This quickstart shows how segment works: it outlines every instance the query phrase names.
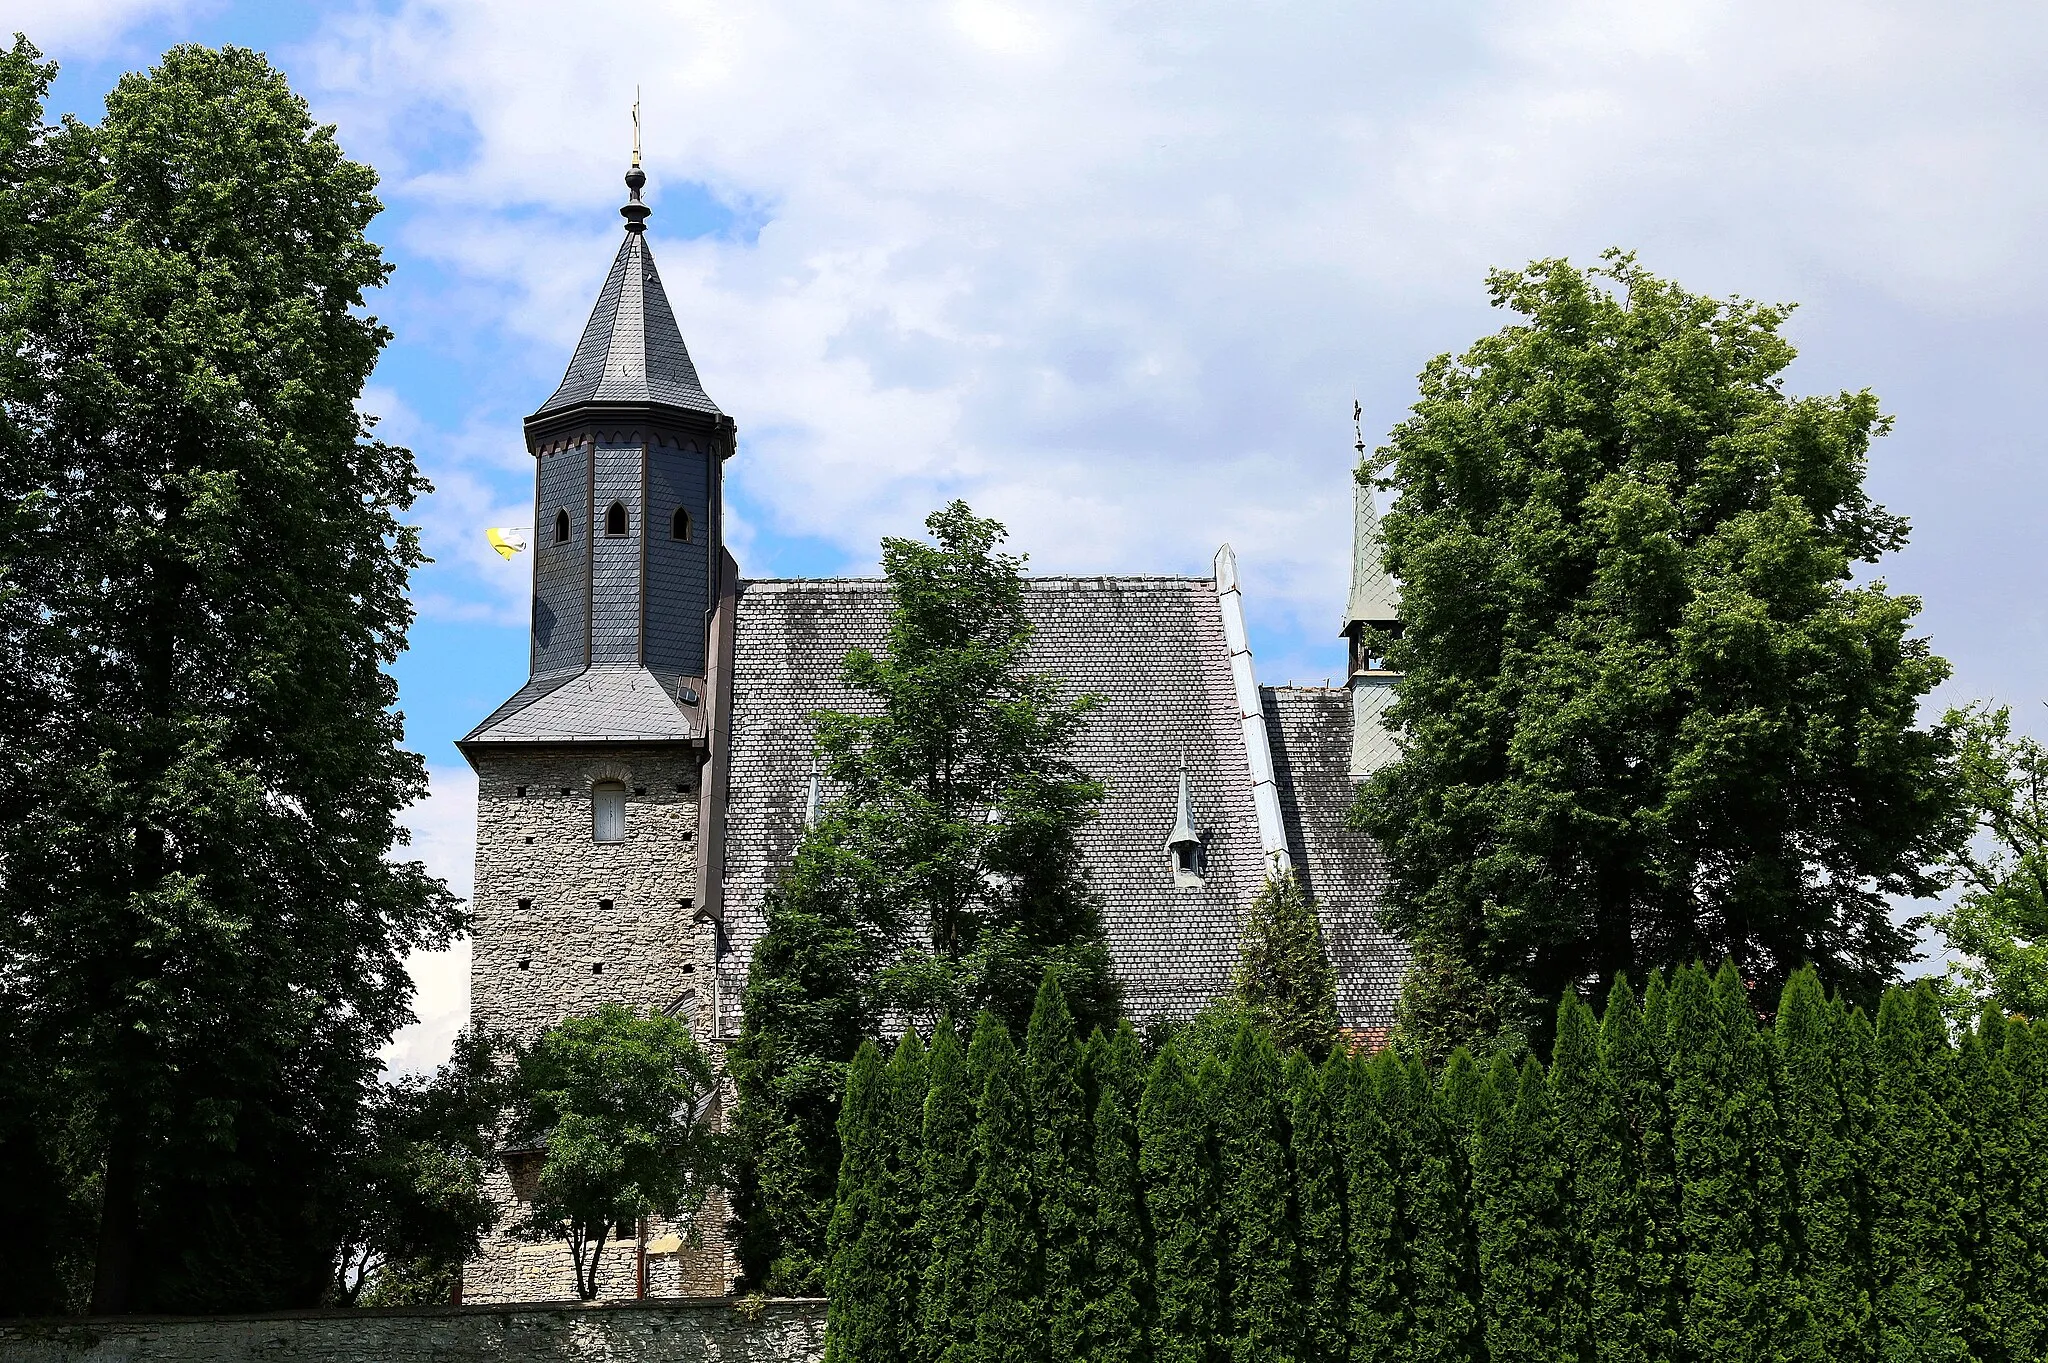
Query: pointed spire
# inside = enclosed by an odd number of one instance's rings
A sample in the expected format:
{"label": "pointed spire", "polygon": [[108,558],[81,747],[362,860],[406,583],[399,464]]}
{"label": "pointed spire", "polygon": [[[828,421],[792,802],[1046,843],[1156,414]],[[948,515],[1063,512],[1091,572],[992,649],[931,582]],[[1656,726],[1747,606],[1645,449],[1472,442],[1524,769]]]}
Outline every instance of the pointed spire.
{"label": "pointed spire", "polygon": [[[1350,593],[1341,634],[1352,635],[1361,624],[1384,630],[1394,625],[1398,618],[1399,591],[1382,564],[1383,544],[1371,483],[1354,478],[1354,528]],[[1363,472],[1365,448],[1362,432],[1362,406],[1354,400],[1355,449],[1358,457],[1358,471]]]}
{"label": "pointed spire", "polygon": [[646,176],[639,164],[637,104],[634,163],[624,178],[631,197],[619,212],[626,218],[626,239],[621,245],[560,386],[528,421],[551,416],[588,404],[670,407],[715,418],[723,413],[703,390],[645,239],[645,222],[652,212],[640,199]]}
{"label": "pointed spire", "polygon": [[803,825],[806,829],[814,828],[821,822],[823,813],[822,783],[814,761],[809,778]]}
{"label": "pointed spire", "polygon": [[1175,821],[1165,845],[1169,850],[1188,844],[1199,846],[1200,839],[1193,825],[1191,789],[1184,757],[1179,764]]}

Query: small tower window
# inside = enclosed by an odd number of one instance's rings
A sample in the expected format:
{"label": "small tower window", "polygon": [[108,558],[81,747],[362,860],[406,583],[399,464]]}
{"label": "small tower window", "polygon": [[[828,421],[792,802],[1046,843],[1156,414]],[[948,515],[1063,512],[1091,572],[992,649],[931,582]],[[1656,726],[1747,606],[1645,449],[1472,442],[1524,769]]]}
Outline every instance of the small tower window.
{"label": "small tower window", "polygon": [[565,543],[569,541],[571,524],[569,515],[566,509],[558,509],[554,522],[554,542],[559,543]]}
{"label": "small tower window", "polygon": [[622,502],[614,501],[606,511],[605,534],[609,537],[622,537],[627,535],[629,531],[628,513]]}
{"label": "small tower window", "polygon": [[672,539],[683,542],[689,542],[692,538],[692,528],[690,516],[686,508],[678,507],[673,514],[672,523]]}
{"label": "small tower window", "polygon": [[593,837],[597,843],[618,843],[626,840],[626,788],[621,781],[602,781],[595,784],[592,791]]}

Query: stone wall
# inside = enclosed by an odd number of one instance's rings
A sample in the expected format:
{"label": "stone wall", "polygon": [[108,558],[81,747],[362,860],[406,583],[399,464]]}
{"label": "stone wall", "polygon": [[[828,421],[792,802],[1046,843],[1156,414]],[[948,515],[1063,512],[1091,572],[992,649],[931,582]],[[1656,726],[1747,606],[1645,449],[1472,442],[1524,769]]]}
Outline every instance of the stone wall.
{"label": "stone wall", "polygon": [[0,1363],[313,1363],[561,1363],[565,1360],[624,1363],[814,1363],[822,1357],[826,1309],[819,1299],[766,1302],[752,1322],[733,1300],[634,1301],[596,1307],[529,1305],[303,1313],[207,1318],[0,1321]]}

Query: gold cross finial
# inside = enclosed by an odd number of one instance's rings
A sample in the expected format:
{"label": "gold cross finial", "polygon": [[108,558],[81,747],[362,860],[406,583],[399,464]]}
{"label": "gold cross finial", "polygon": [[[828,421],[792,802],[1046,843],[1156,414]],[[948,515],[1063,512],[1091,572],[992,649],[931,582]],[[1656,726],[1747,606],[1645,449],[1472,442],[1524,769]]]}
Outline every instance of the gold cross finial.
{"label": "gold cross finial", "polygon": [[632,166],[636,168],[641,165],[641,101],[639,88],[636,84],[635,102],[632,111],[633,136],[632,157]]}

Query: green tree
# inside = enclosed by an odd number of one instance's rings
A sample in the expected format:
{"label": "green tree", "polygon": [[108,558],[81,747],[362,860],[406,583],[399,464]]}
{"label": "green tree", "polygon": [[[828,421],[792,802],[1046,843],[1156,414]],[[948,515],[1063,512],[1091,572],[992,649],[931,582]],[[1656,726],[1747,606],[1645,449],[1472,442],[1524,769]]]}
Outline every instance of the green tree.
{"label": "green tree", "polygon": [[1027,1029],[1024,1062],[1026,1096],[1032,1124],[1031,1183],[1040,1241],[1040,1279],[1045,1327],[1046,1358],[1053,1363],[1067,1363],[1086,1355],[1088,1333],[1086,1310],[1090,1280],[1088,1248],[1095,1201],[1092,1152],[1094,1132],[1087,1113],[1082,1052],[1071,1015],[1055,975],[1047,973]]}
{"label": "green tree", "polygon": [[1346,1169],[1343,1124],[1350,1100],[1351,1067],[1343,1059],[1317,1067],[1299,1050],[1287,1057],[1283,1077],[1298,1261],[1298,1356],[1306,1360],[1345,1360],[1349,1352],[1349,1262],[1345,1218]]}
{"label": "green tree", "polygon": [[1787,1168],[1797,1232],[1791,1243],[1788,1320],[1794,1357],[1850,1363],[1874,1356],[1870,1334],[1869,1260],[1863,1179],[1875,1152],[1862,1129],[1852,1087],[1859,1078],[1848,1064],[1849,1039],[1843,1007],[1828,1000],[1817,976],[1806,970],[1795,974],[1782,995],[1775,1023]]}
{"label": "green tree", "polygon": [[1239,1006],[1255,1023],[1266,1030],[1283,1052],[1304,1051],[1320,1061],[1336,1039],[1339,1023],[1336,998],[1336,976],[1325,948],[1318,911],[1293,871],[1266,880],[1249,905],[1242,927],[1234,988]]}
{"label": "green tree", "polygon": [[[1771,998],[1791,971],[1810,960],[1828,985],[1868,998],[1914,955],[1913,932],[1889,918],[1889,896],[1930,894],[1953,830],[1943,733],[1916,726],[1917,705],[1948,671],[1910,631],[1918,602],[1852,575],[1904,543],[1907,525],[1872,502],[1863,487],[1868,446],[1889,424],[1869,392],[1794,399],[1784,392],[1786,308],[1697,297],[1612,252],[1592,270],[1554,259],[1488,277],[1493,302],[1523,319],[1425,367],[1415,408],[1361,473],[1400,494],[1384,523],[1387,568],[1402,582],[1402,633],[1388,651],[1404,682],[1389,716],[1402,756],[1364,784],[1358,816],[1388,854],[1394,878],[1387,919],[1435,969],[1417,979],[1409,1014],[1491,1032],[1585,979],[1727,955]],[[1512,983],[1524,997],[1469,1005],[1478,981]]]}
{"label": "green tree", "polygon": [[1636,1296],[1634,1278],[1637,1220],[1627,1138],[1613,1075],[1600,1053],[1598,1026],[1590,1009],[1572,995],[1561,1004],[1549,1074],[1559,1180],[1558,1225],[1562,1252],[1557,1297],[1557,1348],[1561,1359],[1623,1358]]}
{"label": "green tree", "polygon": [[1452,1111],[1443,1091],[1434,1086],[1419,1061],[1412,1059],[1392,1070],[1380,1089],[1398,1149],[1410,1307],[1407,1357],[1417,1363],[1459,1363],[1480,1358],[1483,1345],[1479,1309],[1476,1248],[1470,1216],[1468,1113]]}
{"label": "green tree", "polygon": [[842,1160],[836,1208],[829,1234],[828,1288],[832,1303],[827,1355],[835,1363],[907,1363],[920,1357],[919,1266],[925,1258],[919,1235],[922,1128],[926,1096],[926,1056],[914,1030],[905,1032],[886,1067],[873,1043],[864,1043],[851,1066],[840,1121]]}
{"label": "green tree", "polygon": [[1229,1356],[1237,1363],[1279,1363],[1297,1357],[1299,1324],[1296,1294],[1296,1210],[1290,1200],[1279,1060],[1272,1041],[1260,1030],[1249,1025],[1241,1029],[1219,1092],[1212,1099],[1217,1122],[1217,1169],[1221,1198]]}
{"label": "green tree", "polygon": [[1782,1281],[1785,1270],[1782,1213],[1785,1203],[1770,1062],[1743,984],[1730,963],[1710,982],[1703,967],[1694,964],[1677,975],[1670,1004],[1670,1061],[1674,1167],[1678,1178],[1684,1344],[1695,1357],[1731,1360],[1770,1359],[1782,1345]]}
{"label": "green tree", "polygon": [[2024,1229],[2024,1238],[2004,1251],[2012,1256],[2001,1263],[2001,1272],[2027,1287],[2022,1301],[2010,1299],[1998,1322],[2008,1360],[2048,1357],[2048,1037],[2041,1022],[2009,1021],[2005,1030],[2003,1058],[2014,1096],[2010,1131],[2011,1161],[2015,1172],[2010,1223]]}
{"label": "green tree", "polygon": [[1911,990],[1891,989],[1883,996],[1876,1027],[1871,1121],[1881,1140],[1881,1156],[1871,1171],[1873,1300],[1881,1356],[1935,1361],[1966,1358],[1966,1230],[1960,1167],[1963,1132],[1955,1118],[1959,1097],[1954,1054],[1933,988],[1924,982]]}
{"label": "green tree", "polygon": [[1091,1276],[1086,1305],[1089,1355],[1097,1363],[1142,1363],[1151,1357],[1149,1263],[1138,1164],[1137,1108],[1144,1089],[1138,1037],[1127,1020],[1113,1032],[1098,1031],[1089,1049],[1090,1080],[1096,1095],[1093,1128],[1095,1199],[1089,1262]]}
{"label": "green tree", "polygon": [[1406,1114],[1407,1069],[1392,1051],[1382,1051],[1375,1059],[1350,1062],[1338,1052],[1328,1065],[1347,1065],[1353,1070],[1343,1115],[1347,1247],[1349,1251],[1349,1363],[1399,1363],[1406,1358],[1407,1316],[1413,1277],[1406,1264],[1408,1246],[1403,1237],[1400,1152],[1396,1143],[1395,1120],[1388,1113]]}
{"label": "green tree", "polygon": [[332,1293],[338,1303],[355,1306],[367,1296],[379,1305],[438,1304],[449,1301],[463,1263],[476,1254],[482,1238],[505,1210],[485,1192],[485,1180],[497,1151],[490,1137],[509,1098],[501,1063],[508,1049],[504,1039],[467,1028],[455,1038],[450,1059],[431,1076],[408,1076],[383,1085],[365,1110],[362,1151],[340,1193],[345,1199]]}
{"label": "green tree", "polygon": [[2015,1091],[2006,1053],[2006,1018],[1994,1008],[1986,1007],[1975,1030],[1960,1037],[1957,1121],[1969,1131],[1961,1180],[1965,1194],[1969,1357],[1982,1363],[2001,1362],[2030,1356],[2013,1348],[2026,1344],[2034,1290],[2028,1228],[2022,1217],[2025,1173],[2019,1161],[2022,1147],[2019,1094]]}
{"label": "green tree", "polygon": [[1505,1058],[1491,1070],[1481,1092],[1472,1183],[1486,1355],[1490,1363],[1549,1363],[1568,1356],[1560,1346],[1559,1317],[1569,1309],[1567,1247],[1561,1234],[1560,1181],[1550,1092],[1541,1067],[1529,1056],[1518,1073]]}
{"label": "green tree", "polygon": [[931,1363],[971,1363],[974,1358],[975,1276],[980,1221],[974,1201],[976,1108],[966,1059],[950,1019],[941,1019],[929,1052],[927,1093],[922,1118],[918,1242],[925,1255],[918,1301],[920,1356]]}
{"label": "green tree", "polygon": [[1949,710],[1945,723],[1959,737],[1953,775],[1976,839],[1958,839],[1954,868],[1963,888],[1955,902],[1931,918],[1960,960],[1949,967],[1944,995],[1958,1021],[1972,1017],[1983,1002],[2031,1018],[2048,1017],[2048,748],[2028,735],[2012,735],[2010,708],[1978,706]]}
{"label": "green tree", "polygon": [[1622,1252],[1626,1263],[1621,1280],[1610,1283],[1594,1265],[1594,1321],[1599,1322],[1598,1355],[1604,1363],[1633,1363],[1676,1356],[1680,1317],[1677,1289],[1679,1202],[1674,1169],[1664,1054],[1665,991],[1661,977],[1653,972],[1640,1007],[1624,978],[1617,978],[1602,1016],[1599,1043],[1602,1068],[1610,1076],[1622,1142],[1620,1182],[1603,1190],[1614,1199],[1607,1213],[1623,1230]]}
{"label": "green tree", "polygon": [[1033,630],[1024,613],[1023,559],[999,551],[1004,530],[957,501],[926,519],[932,541],[887,538],[881,549],[893,607],[886,649],[847,654],[844,679],[873,702],[873,713],[815,715],[825,775],[837,791],[769,896],[764,934],[752,956],[733,1068],[744,1156],[732,1189],[745,1277],[780,1292],[817,1290],[837,1155],[833,1134],[846,1061],[892,1010],[920,1026],[989,1009],[1018,1033],[1025,1027],[1039,981],[1054,973],[1084,1031],[1116,1020],[1117,996],[1096,898],[1088,883],[1076,838],[1101,803],[1101,786],[1081,776],[1070,751],[1094,701],[1067,698],[1059,678],[1023,667]]}
{"label": "green tree", "polygon": [[1025,1077],[1007,1027],[991,1012],[983,1011],[978,1023],[973,1056],[982,1084],[976,1139],[977,1180],[974,1199],[981,1213],[975,1275],[976,1305],[975,1341],[979,1359],[1029,1363],[1046,1357],[1039,1285],[1041,1257],[1031,1193],[1031,1169],[1034,1146]]}
{"label": "green tree", "polygon": [[1217,1176],[1205,1106],[1174,1044],[1169,1042],[1154,1061],[1139,1110],[1139,1170],[1153,1250],[1153,1356],[1160,1363],[1214,1363],[1223,1317],[1219,1288],[1222,1274]]}
{"label": "green tree", "polygon": [[8,560],[4,636],[33,643],[38,663],[0,701],[41,716],[39,741],[8,760],[0,855],[0,978],[23,982],[38,1072],[59,1074],[83,1108],[81,1161],[100,1189],[92,1306],[103,1312],[310,1305],[329,1282],[340,1178],[388,1038],[410,1018],[409,950],[444,945],[462,924],[457,901],[417,863],[389,855],[406,841],[398,812],[426,793],[423,764],[404,749],[391,665],[406,645],[408,572],[422,560],[416,531],[399,518],[425,488],[408,451],[375,439],[355,404],[389,334],[364,307],[389,270],[363,232],[379,209],[374,182],[258,53],[179,46],[108,93],[101,121],[37,122],[33,49],[17,43],[4,80],[8,257],[4,285],[6,424],[0,514],[38,550]]}
{"label": "green tree", "polygon": [[559,1239],[571,1252],[580,1299],[595,1299],[605,1244],[619,1227],[658,1217],[691,1224],[721,1172],[725,1143],[697,1114],[716,1092],[714,1072],[681,1020],[661,1015],[643,1018],[616,1004],[605,1004],[594,1014],[567,1019],[544,1032],[519,1054],[513,1084],[513,1131],[539,1144],[542,1156],[533,1198],[512,1231],[533,1243]]}

